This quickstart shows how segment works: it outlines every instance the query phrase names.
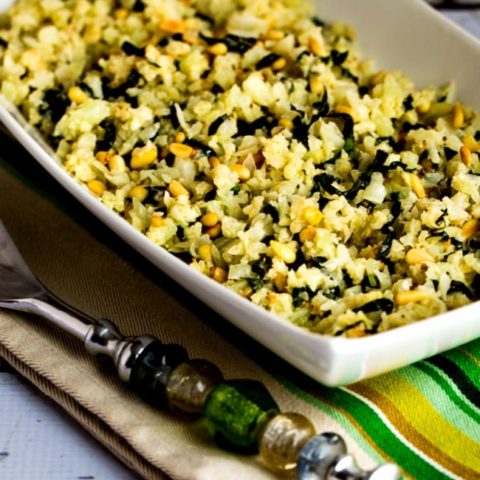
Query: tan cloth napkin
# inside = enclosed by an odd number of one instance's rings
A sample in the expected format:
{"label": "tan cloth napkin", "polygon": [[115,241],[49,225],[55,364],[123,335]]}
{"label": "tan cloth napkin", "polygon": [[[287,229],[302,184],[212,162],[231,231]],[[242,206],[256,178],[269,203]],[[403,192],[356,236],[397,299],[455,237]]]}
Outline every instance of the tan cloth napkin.
{"label": "tan cloth napkin", "polygon": [[[341,426],[318,410],[287,391],[268,374],[254,363],[235,346],[237,333],[205,307],[195,301],[160,272],[155,273],[155,283],[145,276],[113,250],[99,241],[107,237],[111,243],[119,242],[113,234],[107,235],[90,216],[82,216],[83,228],[50,200],[44,199],[0,166],[0,216],[35,274],[63,300],[98,318],[109,318],[116,322],[125,334],[153,334],[165,342],[179,343],[186,347],[191,358],[205,358],[219,365],[226,378],[250,378],[264,381],[283,411],[299,411],[310,417],[321,431],[335,431],[345,436],[350,449],[364,466],[372,466],[372,460],[354,444]],[[186,422],[166,412],[155,410],[144,403],[117,380],[114,369],[107,359],[95,359],[86,354],[80,342],[50,327],[39,318],[18,315],[0,310],[0,353],[14,368],[55,401],[128,466],[143,477],[149,479],[225,480],[268,480],[276,477],[264,469],[255,457],[241,457],[219,450],[206,435],[200,423]],[[33,165],[27,154],[14,151],[17,161]],[[229,342],[218,334],[217,329],[229,331]]]}

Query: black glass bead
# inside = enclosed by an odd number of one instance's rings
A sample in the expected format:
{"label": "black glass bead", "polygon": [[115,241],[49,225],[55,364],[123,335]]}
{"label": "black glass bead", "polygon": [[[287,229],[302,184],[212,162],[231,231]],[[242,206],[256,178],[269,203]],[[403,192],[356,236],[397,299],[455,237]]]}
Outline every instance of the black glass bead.
{"label": "black glass bead", "polygon": [[165,407],[167,403],[166,394],[166,386],[171,373],[177,366],[188,360],[188,355],[184,348],[178,345],[172,344],[165,345],[157,341],[146,347],[133,366],[130,379],[130,383],[132,387],[144,400],[153,405],[159,407]]}

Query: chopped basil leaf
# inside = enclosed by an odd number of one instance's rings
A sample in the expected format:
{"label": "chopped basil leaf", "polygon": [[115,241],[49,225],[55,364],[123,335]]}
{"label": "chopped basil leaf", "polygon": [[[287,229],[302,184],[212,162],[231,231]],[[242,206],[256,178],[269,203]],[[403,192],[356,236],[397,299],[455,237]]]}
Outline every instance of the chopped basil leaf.
{"label": "chopped basil leaf", "polygon": [[389,314],[393,311],[394,307],[394,303],[390,300],[386,299],[379,299],[368,303],[358,308],[354,309],[354,312],[362,311],[367,314],[367,313],[380,312],[385,312]]}
{"label": "chopped basil leaf", "polygon": [[145,48],[140,48],[127,41],[124,41],[121,47],[124,53],[128,55],[134,56],[138,56],[142,57],[145,56]]}
{"label": "chopped basil leaf", "polygon": [[403,106],[405,110],[405,111],[409,111],[413,109],[413,103],[414,99],[412,94],[409,94],[405,99],[403,102]]}
{"label": "chopped basil leaf", "polygon": [[349,51],[347,50],[343,52],[340,52],[336,50],[332,50],[331,55],[332,62],[337,66],[341,66],[347,59],[349,55]]}
{"label": "chopped basil leaf", "polygon": [[461,293],[465,295],[468,299],[472,300],[476,297],[475,296],[471,290],[464,283],[457,281],[452,281],[451,284],[449,291],[448,289],[448,294]]}
{"label": "chopped basil leaf", "polygon": [[323,27],[326,26],[326,23],[321,19],[317,16],[314,16],[311,18],[312,23],[315,23],[313,24],[319,27]]}
{"label": "chopped basil leaf", "polygon": [[281,56],[277,54],[273,53],[267,55],[257,62],[256,67],[257,71],[269,67],[279,59],[281,58]]}
{"label": "chopped basil leaf", "polygon": [[215,135],[220,127],[229,117],[225,114],[226,115],[222,115],[212,122],[210,126],[209,125],[208,135],[211,136]]}
{"label": "chopped basil leaf", "polygon": [[449,148],[450,147],[444,147],[445,156],[448,161],[455,157],[458,153],[458,152],[454,150]]}
{"label": "chopped basil leaf", "polygon": [[210,157],[216,156],[216,152],[210,147],[194,139],[189,139],[185,141],[185,145],[186,144],[192,147],[197,150],[201,151],[205,156]]}

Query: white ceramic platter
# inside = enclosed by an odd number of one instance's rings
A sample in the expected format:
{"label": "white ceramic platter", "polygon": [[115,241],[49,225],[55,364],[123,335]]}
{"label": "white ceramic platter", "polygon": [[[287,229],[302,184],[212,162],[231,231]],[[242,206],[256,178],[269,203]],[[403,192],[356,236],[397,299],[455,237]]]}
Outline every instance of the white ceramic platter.
{"label": "white ceramic platter", "polygon": [[[311,333],[274,316],[199,273],[156,245],[103,205],[71,177],[53,157],[49,149],[5,101],[0,101],[0,119],[6,127],[56,180],[117,234],[160,269],[235,325],[295,366],[318,381],[331,386],[352,383],[411,363],[468,342],[480,336],[480,302],[430,319],[367,338],[357,339],[330,338]],[[399,68],[412,77],[419,86],[432,83],[439,85],[452,80],[456,81],[460,99],[480,109],[480,44],[434,11],[421,0],[317,0],[318,14],[327,20],[344,19],[355,25],[365,55],[376,59],[379,66],[386,68]]]}

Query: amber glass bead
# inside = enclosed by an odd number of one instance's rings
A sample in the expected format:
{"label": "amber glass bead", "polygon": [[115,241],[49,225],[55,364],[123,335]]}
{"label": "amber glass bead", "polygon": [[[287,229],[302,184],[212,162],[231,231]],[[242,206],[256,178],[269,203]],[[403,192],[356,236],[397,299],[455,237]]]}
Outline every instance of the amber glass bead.
{"label": "amber glass bead", "polygon": [[308,418],[302,415],[294,413],[287,413],[278,415],[270,420],[263,431],[260,442],[260,456],[263,462],[269,469],[282,474],[293,473],[297,465],[298,454],[306,443],[315,435],[315,428]]}
{"label": "amber glass bead", "polygon": [[204,415],[207,426],[217,444],[223,448],[244,453],[258,453],[258,438],[263,426],[274,416],[279,413],[278,406],[264,385],[257,381],[245,380],[234,380],[221,383],[212,391],[205,406]]}
{"label": "amber glass bead", "polygon": [[167,397],[170,407],[175,411],[181,414],[190,415],[201,414],[203,410],[207,398],[211,391],[223,380],[223,376],[221,372],[213,363],[203,360],[192,360],[181,364],[171,373],[167,385]]}
{"label": "amber glass bead", "polygon": [[132,368],[130,379],[130,384],[135,391],[145,400],[155,406],[163,408],[166,404],[166,385],[171,372],[180,364],[188,360],[188,355],[184,348],[176,344],[165,345],[158,341],[156,341],[148,345],[136,361]]}

